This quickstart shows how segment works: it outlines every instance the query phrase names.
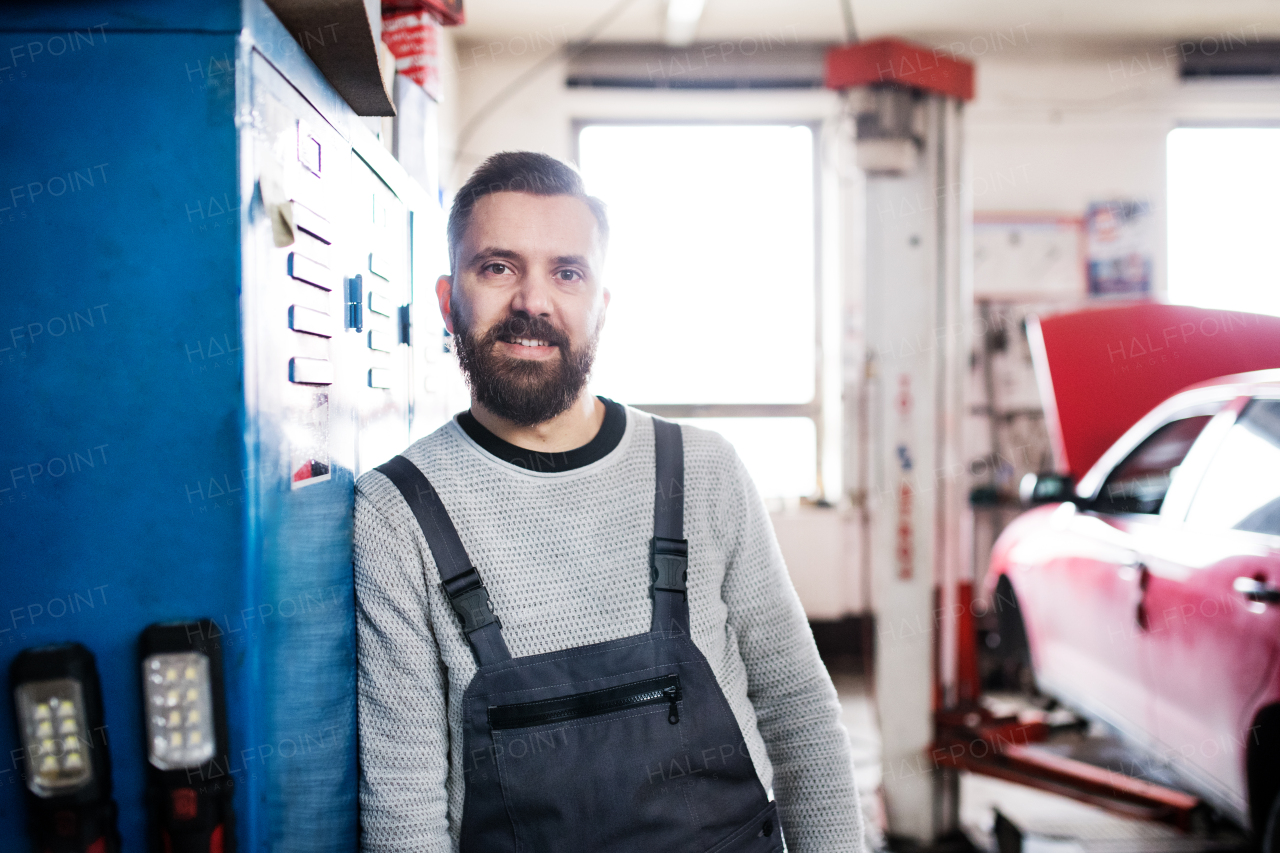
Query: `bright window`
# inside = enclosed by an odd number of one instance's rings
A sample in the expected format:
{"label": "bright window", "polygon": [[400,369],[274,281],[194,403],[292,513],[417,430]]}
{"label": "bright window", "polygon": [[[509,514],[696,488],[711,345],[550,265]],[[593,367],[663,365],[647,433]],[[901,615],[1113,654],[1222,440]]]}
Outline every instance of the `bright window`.
{"label": "bright window", "polygon": [[1280,195],[1280,128],[1179,128],[1167,137],[1169,282],[1169,301],[1217,309],[1280,314],[1280,207],[1275,201]]}
{"label": "bright window", "polygon": [[668,126],[590,125],[580,135],[580,165],[589,191],[608,203],[612,236],[604,280],[613,297],[594,375],[599,391],[633,403],[805,403],[814,397],[814,184],[812,131],[806,126]]}
{"label": "bright window", "polygon": [[777,417],[773,418],[680,418],[682,422],[718,432],[733,444],[761,494],[767,497],[811,496],[816,490],[816,432],[814,422],[807,418]]}
{"label": "bright window", "polygon": [[627,403],[658,407],[668,416],[703,415],[690,422],[717,430],[733,442],[766,498],[811,495],[816,486],[816,428],[812,417],[796,417],[795,406],[814,404],[816,367],[814,138],[810,126],[764,125],[587,124],[579,133],[579,164],[589,192],[602,198],[609,207],[611,235],[604,280],[612,295],[592,382],[594,391]]}

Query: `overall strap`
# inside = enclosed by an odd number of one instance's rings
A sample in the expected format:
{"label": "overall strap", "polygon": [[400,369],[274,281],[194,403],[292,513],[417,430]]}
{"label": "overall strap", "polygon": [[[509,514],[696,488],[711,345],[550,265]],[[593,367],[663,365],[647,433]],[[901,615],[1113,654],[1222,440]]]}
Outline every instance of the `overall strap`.
{"label": "overall strap", "polygon": [[655,438],[655,486],[654,534],[651,544],[651,596],[653,600],[652,632],[666,635],[689,635],[689,613],[686,590],[688,545],[683,533],[684,499],[684,459],[681,428],[677,423],[654,417],[653,421]]}
{"label": "overall strap", "polygon": [[420,526],[432,553],[445,591],[479,666],[512,659],[502,635],[500,622],[494,613],[490,599],[477,570],[472,565],[455,528],[436,491],[419,468],[405,457],[398,455],[375,469],[387,477],[400,491]]}

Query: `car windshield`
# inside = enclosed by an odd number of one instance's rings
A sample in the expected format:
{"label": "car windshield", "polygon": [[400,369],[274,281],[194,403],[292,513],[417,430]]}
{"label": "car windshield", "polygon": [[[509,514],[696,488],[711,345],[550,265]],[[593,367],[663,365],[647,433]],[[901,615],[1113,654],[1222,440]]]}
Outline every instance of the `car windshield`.
{"label": "car windshield", "polygon": [[1200,415],[1172,421],[1162,426],[1149,436],[1111,472],[1091,507],[1101,512],[1122,513],[1158,513],[1176,470],[1205,426],[1211,419],[1212,415]]}
{"label": "car windshield", "polygon": [[1188,523],[1224,529],[1233,529],[1280,536],[1280,400],[1255,400],[1249,405],[1226,435],[1196,492],[1187,517]]}

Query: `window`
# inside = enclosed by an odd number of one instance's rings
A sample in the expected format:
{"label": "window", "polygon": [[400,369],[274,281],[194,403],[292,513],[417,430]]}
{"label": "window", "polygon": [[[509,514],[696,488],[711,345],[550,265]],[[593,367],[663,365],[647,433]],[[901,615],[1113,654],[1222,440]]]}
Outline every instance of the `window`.
{"label": "window", "polygon": [[1224,438],[1195,494],[1187,518],[1188,523],[1223,529],[1231,528],[1280,536],[1280,401],[1257,400],[1250,404]]}
{"label": "window", "polygon": [[817,487],[814,463],[817,454],[815,425],[811,419],[789,417],[742,417],[738,418],[678,418],[681,422],[718,432],[733,444],[761,494],[767,497],[814,495]]}
{"label": "window", "polygon": [[1174,474],[1202,430],[1211,419],[1211,414],[1178,419],[1162,426],[1145,439],[1108,477],[1092,506],[1095,510],[1111,513],[1158,513],[1168,490]]}
{"label": "window", "polygon": [[765,498],[810,495],[817,490],[821,414],[818,375],[814,134],[809,125],[694,125],[584,124],[579,131],[579,163],[588,191],[607,202],[612,235],[603,280],[613,294],[594,372],[593,388],[599,393],[660,414],[718,430],[735,445]]}
{"label": "window", "polygon": [[1280,232],[1280,207],[1273,202],[1280,193],[1280,128],[1178,128],[1167,136],[1169,298],[1172,302],[1218,309],[1280,314],[1280,262],[1275,235]]}

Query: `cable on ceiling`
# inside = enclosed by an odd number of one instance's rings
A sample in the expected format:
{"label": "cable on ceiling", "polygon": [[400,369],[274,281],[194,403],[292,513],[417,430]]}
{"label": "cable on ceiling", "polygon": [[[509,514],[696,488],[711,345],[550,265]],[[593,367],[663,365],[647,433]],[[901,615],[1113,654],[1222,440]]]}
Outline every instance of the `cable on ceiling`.
{"label": "cable on ceiling", "polygon": [[846,38],[848,43],[853,44],[859,41],[855,25],[852,0],[840,0],[840,4],[846,32]]}

